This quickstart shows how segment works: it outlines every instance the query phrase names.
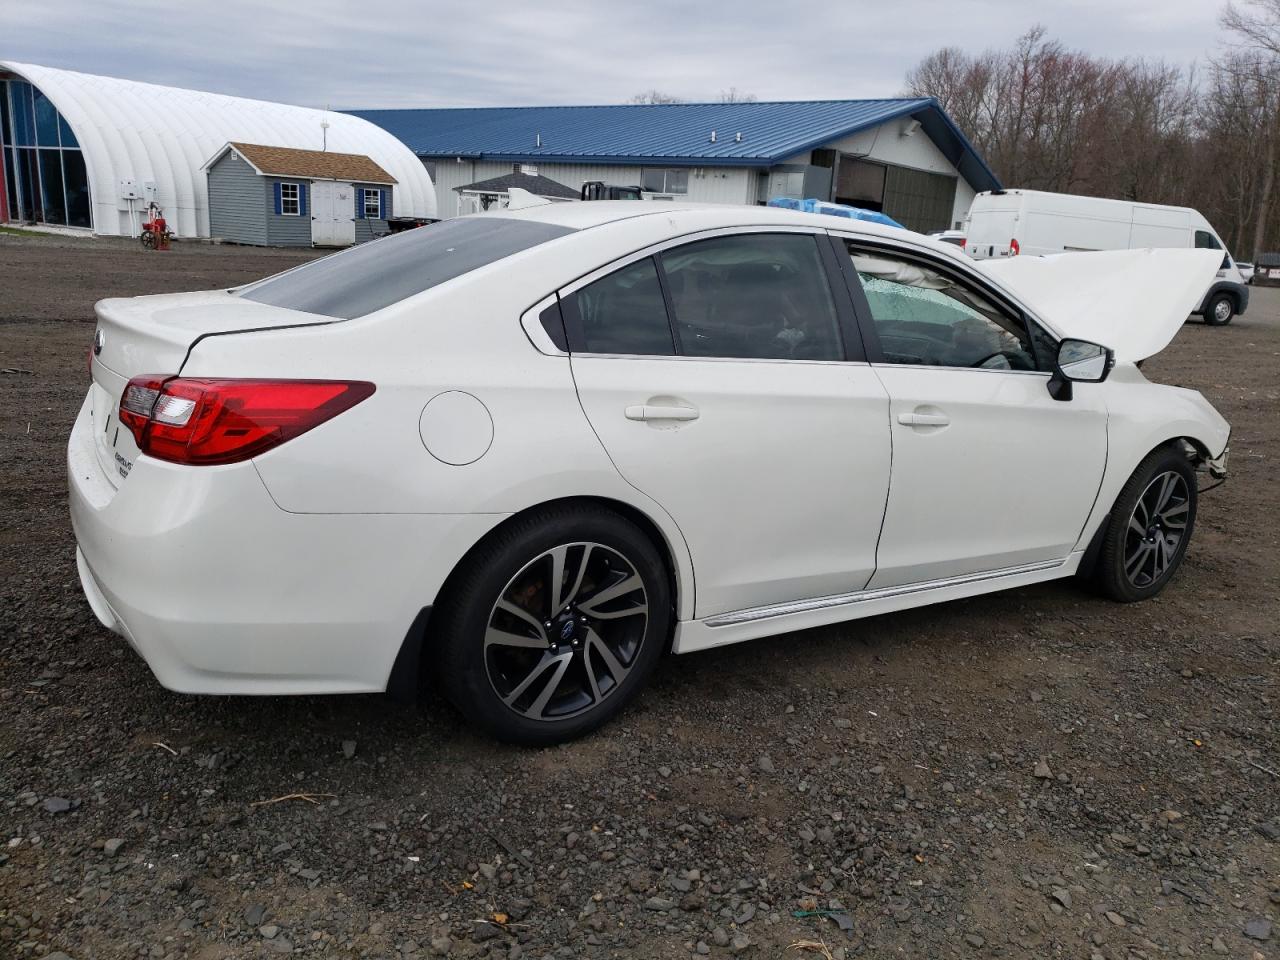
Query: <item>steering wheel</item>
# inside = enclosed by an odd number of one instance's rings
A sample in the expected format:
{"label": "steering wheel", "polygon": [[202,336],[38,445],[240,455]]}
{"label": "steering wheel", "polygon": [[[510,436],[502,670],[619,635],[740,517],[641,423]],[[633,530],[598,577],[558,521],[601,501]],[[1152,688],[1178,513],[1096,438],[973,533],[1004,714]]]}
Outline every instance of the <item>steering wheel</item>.
{"label": "steering wheel", "polygon": [[1008,363],[1010,369],[1026,369],[1025,362],[1025,357],[1023,354],[1005,350],[1000,350],[983,357],[979,360],[969,365],[970,367],[977,368],[983,367],[990,361],[1000,357],[1005,358]]}

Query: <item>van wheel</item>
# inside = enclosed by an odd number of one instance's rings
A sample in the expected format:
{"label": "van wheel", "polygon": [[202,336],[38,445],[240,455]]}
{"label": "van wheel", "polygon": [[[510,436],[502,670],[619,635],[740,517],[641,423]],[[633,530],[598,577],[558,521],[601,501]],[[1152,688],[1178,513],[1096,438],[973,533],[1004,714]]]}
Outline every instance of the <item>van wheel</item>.
{"label": "van wheel", "polygon": [[1235,314],[1235,304],[1231,296],[1225,293],[1218,293],[1207,305],[1204,314],[1205,321],[1209,325],[1225,325],[1231,322]]}
{"label": "van wheel", "polygon": [[1144,459],[1122,489],[1111,513],[1096,571],[1098,584],[1103,593],[1120,602],[1145,600],[1158,594],[1174,576],[1184,557],[1193,532],[1197,507],[1197,483],[1194,469],[1179,449],[1171,445],[1156,449]]}
{"label": "van wheel", "polygon": [[443,693],[475,726],[504,741],[528,745],[547,745],[567,741],[593,730],[618,713],[644,685],[660,658],[672,621],[672,600],[665,563],[648,537],[630,521],[601,507],[576,505],[550,508],[516,520],[476,549],[460,569],[434,630],[439,639],[439,679]]}

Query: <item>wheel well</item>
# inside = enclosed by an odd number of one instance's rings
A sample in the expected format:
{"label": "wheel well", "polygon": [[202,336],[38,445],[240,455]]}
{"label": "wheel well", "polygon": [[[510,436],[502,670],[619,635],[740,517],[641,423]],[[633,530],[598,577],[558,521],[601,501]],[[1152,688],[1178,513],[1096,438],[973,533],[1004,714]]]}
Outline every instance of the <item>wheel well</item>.
{"label": "wheel well", "polygon": [[657,551],[667,571],[673,604],[671,634],[666,641],[668,653],[673,643],[677,611],[679,607],[679,589],[673,553],[669,544],[659,528],[644,512],[626,503],[605,497],[577,496],[546,501],[526,508],[506,518],[482,537],[460,558],[442,584],[436,598],[434,607],[423,608],[406,634],[388,680],[387,691],[402,700],[429,679],[424,672],[426,660],[419,652],[432,642],[432,612],[448,600],[459,572],[474,553],[492,538],[501,534],[509,525],[533,513],[549,508],[575,504],[601,506],[628,519],[641,529]]}

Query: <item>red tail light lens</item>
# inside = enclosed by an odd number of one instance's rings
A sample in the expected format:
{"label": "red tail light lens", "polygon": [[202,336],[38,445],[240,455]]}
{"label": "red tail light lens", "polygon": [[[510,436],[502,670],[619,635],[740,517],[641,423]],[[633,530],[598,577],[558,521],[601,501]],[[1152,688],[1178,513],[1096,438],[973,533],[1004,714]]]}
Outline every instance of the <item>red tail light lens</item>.
{"label": "red tail light lens", "polygon": [[1011,256],[1016,256],[1020,254],[1020,246],[1016,238],[1011,239],[1009,247]]}
{"label": "red tail light lens", "polygon": [[121,398],[119,420],[130,429],[142,453],[162,460],[193,465],[229,464],[252,458],[295,437],[340,414],[375,393],[374,383],[349,381],[189,379],[147,375],[131,379]]}

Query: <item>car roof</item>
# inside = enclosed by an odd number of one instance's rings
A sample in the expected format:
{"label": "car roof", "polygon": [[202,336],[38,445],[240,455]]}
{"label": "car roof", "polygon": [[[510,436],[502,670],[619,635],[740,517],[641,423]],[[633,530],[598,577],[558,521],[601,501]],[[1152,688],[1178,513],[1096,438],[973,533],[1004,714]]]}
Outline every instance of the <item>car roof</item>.
{"label": "car roof", "polygon": [[761,226],[795,226],[860,234],[872,238],[908,240],[951,257],[958,257],[955,246],[906,229],[825,214],[808,213],[770,206],[667,201],[617,200],[613,201],[559,202],[516,209],[493,210],[471,216],[512,218],[553,224],[576,230],[592,229],[644,217],[668,217],[677,233],[690,226],[703,229]]}

